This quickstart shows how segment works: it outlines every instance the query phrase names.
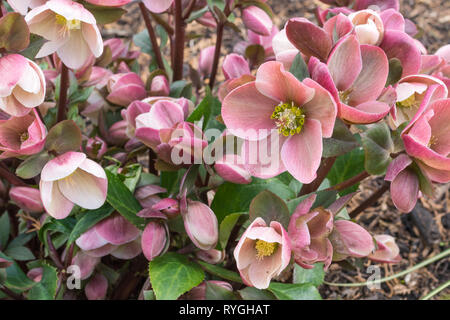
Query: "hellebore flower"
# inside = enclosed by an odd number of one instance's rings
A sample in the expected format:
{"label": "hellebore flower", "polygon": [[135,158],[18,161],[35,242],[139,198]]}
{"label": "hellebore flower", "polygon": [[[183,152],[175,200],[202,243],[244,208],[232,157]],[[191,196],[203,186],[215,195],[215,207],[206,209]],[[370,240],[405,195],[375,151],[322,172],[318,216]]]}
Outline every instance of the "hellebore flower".
{"label": "hellebore flower", "polygon": [[107,190],[107,178],[104,170],[98,163],[86,158],[85,153],[73,152],[67,152],[49,161],[42,170],[41,175],[40,188],[41,198],[47,213],[56,219],[63,219],[67,217],[75,204],[83,208],[90,209],[96,209],[102,206],[106,200]]}
{"label": "hellebore flower", "polygon": [[100,262],[100,258],[98,257],[93,257],[89,255],[88,255],[83,251],[81,250],[77,252],[77,253],[73,258],[71,264],[71,265],[78,266],[80,270],[80,280],[84,280],[90,277],[94,271],[96,265]]}
{"label": "hellebore flower", "polygon": [[264,36],[270,36],[273,24],[271,19],[265,11],[258,7],[254,6],[250,6],[242,9],[242,18],[243,22],[247,29],[251,30],[257,34]]}
{"label": "hellebore flower", "polygon": [[212,70],[214,57],[215,47],[216,46],[209,46],[209,47],[202,49],[199,55],[198,62],[199,70],[202,76],[206,78],[210,75]]}
{"label": "hellebore flower", "polygon": [[402,137],[407,154],[411,157],[415,159],[422,172],[424,172],[430,180],[441,183],[446,183],[450,181],[450,109],[450,99],[435,100],[420,117],[408,125],[402,133]]}
{"label": "hellebore flower", "polygon": [[172,4],[174,0],[143,0],[143,2],[148,9],[149,10],[152,12],[157,13],[161,13],[167,10]]}
{"label": "hellebore flower", "polygon": [[9,195],[12,201],[23,210],[30,213],[40,213],[44,211],[44,208],[41,199],[39,190],[34,188],[26,187],[12,187],[10,190]]}
{"label": "hellebore flower", "polygon": [[243,160],[237,155],[231,154],[227,154],[220,159],[215,162],[214,167],[218,175],[222,177],[224,180],[229,181],[233,183],[240,184],[247,184],[251,182],[251,175],[245,168],[243,164]]}
{"label": "hellebore flower", "polygon": [[376,241],[378,247],[376,251],[368,256],[369,259],[377,262],[386,263],[397,263],[401,261],[400,250],[396,243],[394,238],[392,236],[384,234],[379,235],[375,235],[374,238]]}
{"label": "hellebore flower", "polygon": [[139,76],[136,73],[130,72],[128,73],[116,74],[110,77],[108,81],[107,86],[109,94],[106,98],[109,102],[122,106],[128,106],[132,101],[144,99],[147,95],[145,85]]}
{"label": "hellebore flower", "polygon": [[360,45],[354,34],[341,39],[335,47],[329,57],[327,64],[327,68],[315,58],[311,58],[308,66],[313,79],[315,79],[324,87],[328,90],[339,104],[339,112],[338,116],[342,119],[350,123],[366,124],[376,122],[383,118],[389,111],[391,106],[385,102],[377,101],[384,90],[389,70],[387,58],[385,54],[380,48],[369,45]]}
{"label": "hellebore flower", "polygon": [[201,202],[188,200],[186,211],[182,213],[185,229],[189,237],[196,247],[200,248],[202,250],[209,250],[214,248],[217,244],[219,235],[217,218],[214,212],[206,205]]}
{"label": "hellebore flower", "polygon": [[234,53],[227,55],[224,59],[222,66],[222,70],[226,80],[239,78],[244,75],[248,75],[251,74],[250,68],[248,63],[246,59],[242,56]]}
{"label": "hellebore flower", "polygon": [[211,250],[203,250],[197,251],[196,250],[195,255],[197,258],[210,264],[217,264],[223,262],[223,261],[225,257],[225,252],[223,251],[218,250],[214,249],[209,249]]}
{"label": "hellebore flower", "polygon": [[147,260],[152,261],[156,257],[163,254],[168,248],[170,243],[169,238],[169,231],[166,223],[157,221],[150,221],[145,228],[141,240],[141,244],[143,253]]}
{"label": "hellebore flower", "polygon": [[150,95],[155,96],[168,96],[170,92],[170,86],[167,77],[163,75],[158,75],[152,79],[150,89]]}
{"label": "hellebore flower", "polygon": [[241,237],[234,251],[235,260],[242,279],[246,285],[254,287],[258,289],[267,289],[272,278],[279,275],[288,265],[290,261],[291,255],[290,241],[287,233],[279,222],[272,221],[268,227],[262,218],[257,217],[250,225]]}
{"label": "hellebore flower", "polygon": [[96,159],[101,159],[107,150],[107,146],[106,142],[96,135],[94,138],[89,138],[86,145],[86,152],[89,157]]}
{"label": "hellebore flower", "polygon": [[14,11],[18,12],[23,15],[26,15],[28,11],[28,7],[32,9],[39,6],[43,5],[48,0],[7,0],[8,4],[11,6]]}
{"label": "hellebore flower", "polygon": [[99,258],[110,254],[119,259],[128,260],[133,258],[142,252],[141,245],[140,231],[132,224],[118,213],[116,213],[101,221],[81,235],[76,241],[76,244],[82,249],[84,254],[92,257]]}
{"label": "hellebore flower", "polygon": [[299,204],[290,219],[288,230],[291,241],[291,248],[294,254],[294,258],[296,263],[306,269],[311,269],[316,262],[323,262],[325,271],[331,263],[333,255],[333,246],[328,238],[333,228],[333,222],[334,218],[332,212],[322,208],[318,208],[310,211],[312,205],[316,198],[316,195],[312,195]]}
{"label": "hellebore flower", "polygon": [[32,113],[19,117],[12,117],[7,120],[0,120],[0,152],[1,150],[0,159],[3,159],[13,157],[19,157],[25,155],[32,155],[40,152],[44,147],[47,131],[44,125],[40,119],[35,109],[34,108]]}
{"label": "hellebore flower", "polygon": [[68,0],[50,0],[43,5],[33,9],[26,15],[25,19],[31,32],[41,36],[48,40],[39,51],[36,57],[40,58],[56,52],[63,63],[68,67],[72,69],[77,69],[81,67],[90,59],[91,55],[97,57],[101,56],[103,49],[103,43],[102,38],[96,23],[95,17],[79,3]]}
{"label": "hellebore flower", "polygon": [[359,258],[368,256],[374,249],[374,244],[372,236],[363,228],[356,223],[346,220],[339,220],[335,221],[333,230],[329,238],[333,247],[333,261],[337,261],[342,260],[350,256]]}
{"label": "hellebore flower", "polygon": [[45,77],[42,71],[36,63],[18,54],[9,54],[0,58],[0,73],[3,75],[0,81],[0,109],[5,112],[13,116],[23,116],[29,113],[31,109],[38,106],[44,102],[46,87]]}
{"label": "hellebore flower", "polygon": [[388,166],[385,178],[386,181],[391,181],[390,188],[390,192],[392,200],[396,208],[405,213],[412,211],[416,203],[419,196],[419,180],[416,174],[410,165],[413,163],[412,159],[405,154],[400,154]]}
{"label": "hellebore flower", "polygon": [[99,273],[98,273],[93,277],[92,277],[86,285],[84,291],[85,289],[85,293],[88,300],[104,300],[106,296],[108,287],[108,282],[106,278],[106,277]]}
{"label": "hellebore flower", "polygon": [[395,129],[403,123],[413,121],[411,120],[416,119],[426,110],[427,106],[435,100],[446,98],[448,94],[447,88],[442,81],[434,77],[426,75],[412,75],[401,79],[396,87],[397,102],[390,112],[389,123],[391,128]]}
{"label": "hellebore flower", "polygon": [[354,28],[357,37],[360,44],[376,45],[380,44],[383,38],[384,32],[384,27],[382,19],[378,13],[370,9],[367,9],[351,13],[348,17],[351,21],[355,27]]}
{"label": "hellebore flower", "polygon": [[308,78],[301,82],[290,73],[286,71],[280,62],[267,62],[259,67],[255,81],[247,83],[237,88],[228,94],[223,101],[222,116],[227,127],[232,134],[243,139],[259,143],[265,143],[273,137],[280,138],[282,164],[276,165],[271,175],[276,175],[287,169],[295,178],[304,183],[309,183],[315,179],[322,155],[322,137],[331,137],[336,115],[336,105],[330,93],[313,80]]}

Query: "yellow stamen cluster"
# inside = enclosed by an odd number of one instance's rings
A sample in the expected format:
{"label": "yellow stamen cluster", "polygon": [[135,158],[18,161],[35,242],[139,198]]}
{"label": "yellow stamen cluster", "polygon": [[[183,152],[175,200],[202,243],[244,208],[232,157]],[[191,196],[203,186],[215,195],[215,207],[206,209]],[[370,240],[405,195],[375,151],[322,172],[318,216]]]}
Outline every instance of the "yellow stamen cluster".
{"label": "yellow stamen cluster", "polygon": [[20,136],[20,142],[22,143],[28,140],[29,136],[28,132],[23,132]]}
{"label": "yellow stamen cluster", "polygon": [[428,147],[430,147],[434,145],[438,142],[438,138],[435,136],[431,136],[430,141],[429,139]]}
{"label": "yellow stamen cluster", "polygon": [[274,242],[267,242],[263,240],[257,240],[255,243],[255,248],[257,252],[257,259],[261,259],[265,257],[270,256],[275,252],[278,246],[278,243]]}
{"label": "yellow stamen cluster", "polygon": [[55,20],[56,18],[56,23],[62,26],[61,32],[64,36],[68,31],[73,30],[77,30],[81,29],[81,21],[76,19],[67,20],[64,16],[57,14],[56,13]]}
{"label": "yellow stamen cluster", "polygon": [[397,107],[410,108],[414,106],[417,106],[417,102],[416,99],[415,94],[412,94],[411,96],[401,101],[395,103]]}
{"label": "yellow stamen cluster", "polygon": [[339,91],[339,98],[342,103],[347,104],[349,103],[350,97],[349,97],[351,92],[353,91],[350,88],[349,90],[343,91]]}
{"label": "yellow stamen cluster", "polygon": [[271,119],[275,120],[276,125],[280,134],[282,134],[285,136],[294,135],[300,133],[303,127],[305,120],[305,115],[302,108],[298,107],[293,103],[280,103],[275,109],[271,116]]}

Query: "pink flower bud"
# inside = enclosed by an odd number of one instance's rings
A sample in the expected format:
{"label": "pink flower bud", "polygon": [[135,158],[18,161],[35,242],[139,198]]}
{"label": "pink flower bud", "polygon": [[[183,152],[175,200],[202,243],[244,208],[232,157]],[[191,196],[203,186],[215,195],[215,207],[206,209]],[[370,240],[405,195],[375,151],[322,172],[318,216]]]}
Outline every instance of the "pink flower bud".
{"label": "pink flower bud", "polygon": [[91,276],[96,266],[100,261],[100,258],[91,256],[82,251],[80,251],[73,257],[72,261],[72,265],[77,265],[80,269],[80,275],[79,275],[81,280],[85,280]]}
{"label": "pink flower bud", "polygon": [[39,282],[42,280],[43,272],[43,268],[39,267],[38,268],[34,268],[28,271],[26,276],[35,282]]}
{"label": "pink flower bud", "polygon": [[6,260],[2,258],[0,258],[0,269],[7,268],[13,264],[13,262],[11,261]]}
{"label": "pink flower bud", "polygon": [[245,26],[252,31],[263,36],[267,36],[271,34],[273,23],[271,19],[264,10],[258,7],[254,6],[246,7],[242,12],[242,19]]}
{"label": "pink flower bud", "polygon": [[228,154],[230,155],[226,155],[215,163],[214,168],[219,175],[225,180],[233,183],[240,184],[247,184],[251,182],[251,175],[245,168],[241,159],[239,155],[234,155]]}
{"label": "pink flower bud", "polygon": [[9,193],[11,200],[15,202],[22,210],[32,213],[39,213],[44,211],[44,208],[41,199],[39,190],[34,188],[26,187],[12,187]]}
{"label": "pink flower bud", "polygon": [[384,27],[383,22],[381,18],[378,13],[370,9],[367,9],[351,13],[348,17],[351,21],[355,27],[354,27],[356,35],[360,44],[376,45],[380,44],[383,38],[384,32]]}
{"label": "pink flower bud", "polygon": [[209,280],[211,281],[205,281],[196,287],[195,287],[188,292],[185,297],[188,300],[205,300],[206,298],[206,287],[207,283],[210,283],[221,287],[233,293],[233,289],[231,285],[227,282],[214,280]]}
{"label": "pink flower bud", "polygon": [[85,287],[85,293],[88,300],[104,300],[106,296],[108,287],[108,282],[106,278],[102,274],[98,273],[96,275],[91,278]]}
{"label": "pink flower bud", "polygon": [[372,236],[363,228],[357,224],[346,220],[339,220],[335,222],[333,231],[330,236],[334,251],[333,260],[337,261],[342,260],[349,256],[356,257],[367,257],[374,249],[374,244]]}
{"label": "pink flower bud", "polygon": [[217,218],[213,211],[206,205],[197,201],[188,201],[187,212],[182,213],[184,222],[185,229],[189,237],[197,247],[203,250],[209,250],[214,248],[217,244],[219,235]]}
{"label": "pink flower bud", "polygon": [[89,138],[86,145],[86,152],[89,157],[96,159],[101,159],[104,154],[107,150],[107,143],[97,136],[93,138]]}
{"label": "pink flower bud", "polygon": [[213,62],[215,50],[215,46],[211,46],[201,50],[199,57],[198,63],[199,67],[199,70],[203,77],[208,77],[211,73],[213,65]]}
{"label": "pink flower bud", "polygon": [[124,120],[115,123],[109,128],[108,135],[109,140],[108,141],[117,145],[123,145],[129,138],[126,132],[127,128],[127,122]]}
{"label": "pink flower bud", "polygon": [[173,1],[174,0],[143,0],[143,2],[148,9],[152,12],[157,13],[161,13],[167,10],[172,5]]}
{"label": "pink flower bud", "polygon": [[220,263],[224,260],[225,256],[225,255],[224,251],[216,250],[217,249],[213,249],[209,250],[205,250],[197,251],[195,254],[197,258],[211,264],[216,264]]}
{"label": "pink flower bud", "polygon": [[164,253],[168,249],[169,243],[169,233],[168,228],[165,222],[156,221],[152,221],[147,224],[142,235],[141,246],[145,257],[150,261],[156,257]]}
{"label": "pink flower bud", "polygon": [[151,84],[150,91],[150,95],[155,96],[168,96],[170,92],[170,86],[167,78],[163,75],[160,75],[153,78]]}
{"label": "pink flower bud", "polygon": [[223,62],[222,67],[223,72],[226,80],[231,79],[235,79],[239,78],[244,75],[250,75],[251,73],[247,60],[243,57],[237,54],[233,53],[226,56]]}
{"label": "pink flower bud", "polygon": [[396,243],[394,238],[392,236],[383,234],[384,235],[375,235],[374,237],[377,243],[377,250],[373,253],[368,256],[368,258],[374,261],[384,263],[397,263],[401,261],[400,250]]}
{"label": "pink flower bud", "polygon": [[273,220],[268,228],[266,222],[258,216],[250,225],[241,237],[234,251],[235,260],[242,279],[246,285],[254,287],[258,289],[267,289],[272,278],[280,274],[286,268],[290,261],[291,255],[290,240],[286,232],[280,223]]}
{"label": "pink flower bud", "polygon": [[136,199],[138,200],[143,208],[150,208],[154,205],[161,201],[160,197],[156,195],[162,193],[167,192],[167,190],[166,189],[156,185],[148,185],[137,188],[135,194]]}
{"label": "pink flower bud", "polygon": [[109,94],[106,98],[109,102],[122,106],[128,106],[132,101],[144,99],[147,95],[145,85],[139,76],[136,73],[131,72],[127,73],[123,73],[114,75],[109,79],[107,86]]}

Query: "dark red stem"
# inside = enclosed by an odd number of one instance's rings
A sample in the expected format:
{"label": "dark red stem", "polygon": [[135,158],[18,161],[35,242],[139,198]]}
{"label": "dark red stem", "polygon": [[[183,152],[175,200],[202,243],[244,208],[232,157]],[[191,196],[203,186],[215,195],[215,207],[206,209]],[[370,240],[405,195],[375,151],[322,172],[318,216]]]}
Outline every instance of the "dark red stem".
{"label": "dark red stem", "polygon": [[371,206],[388,190],[390,185],[389,182],[384,182],[382,186],[374,193],[367,199],[364,201],[356,208],[349,213],[350,218],[354,219],[355,218],[362,212],[366,209]]}
{"label": "dark red stem", "polygon": [[304,184],[298,196],[300,196],[308,194],[317,190],[326,177],[333,166],[334,162],[336,161],[336,157],[331,157],[329,158],[323,158],[320,166],[317,172],[317,176],[316,179],[309,184]]}
{"label": "dark red stem", "polygon": [[67,103],[67,98],[69,83],[69,71],[67,67],[64,63],[61,63],[62,69],[61,68],[60,89],[58,105],[57,122],[58,123],[66,119]]}
{"label": "dark red stem", "polygon": [[165,69],[160,48],[158,44],[156,34],[154,29],[150,20],[150,17],[147,9],[144,4],[140,1],[139,5],[146,27],[148,31],[150,40],[152,44],[153,52],[154,52],[156,61],[159,68],[160,69],[165,70]]}
{"label": "dark red stem", "polygon": [[183,75],[184,52],[185,36],[185,25],[182,14],[183,14],[182,10],[182,4],[181,0],[175,0],[175,43],[173,59],[172,64],[173,62],[173,81],[177,81],[182,79]]}

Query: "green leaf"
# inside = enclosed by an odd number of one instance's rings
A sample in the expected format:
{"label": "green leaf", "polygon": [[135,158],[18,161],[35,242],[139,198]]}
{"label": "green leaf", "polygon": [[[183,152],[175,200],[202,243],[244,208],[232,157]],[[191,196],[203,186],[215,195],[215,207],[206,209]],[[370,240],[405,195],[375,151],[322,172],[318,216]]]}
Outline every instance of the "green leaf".
{"label": "green leaf", "polygon": [[249,45],[245,50],[245,57],[250,61],[252,65],[256,66],[259,65],[264,62],[265,56],[265,48],[258,44],[252,44],[254,45]]}
{"label": "green leaf", "polygon": [[279,221],[286,229],[289,223],[290,217],[288,208],[285,202],[277,196],[270,191],[264,190],[255,197],[250,204],[249,209],[249,216],[252,221],[258,217],[262,217],[268,226],[271,221]]}
{"label": "green leaf", "polygon": [[154,290],[144,290],[143,292],[144,300],[155,300],[155,295],[153,291]]}
{"label": "green leaf", "polygon": [[8,242],[9,237],[10,233],[10,221],[8,213],[6,210],[0,218],[0,249],[1,249],[5,248]]}
{"label": "green leaf", "polygon": [[234,213],[228,215],[224,218],[220,224],[219,233],[219,243],[222,249],[226,248],[230,235],[231,232],[234,227],[241,217],[243,218],[247,218],[249,216],[245,213]]}
{"label": "green leaf", "polygon": [[388,166],[392,160],[390,155],[394,149],[394,145],[388,125],[384,122],[381,122],[370,126],[368,130],[361,134],[362,143],[365,153],[365,168],[368,173],[372,175],[381,175],[385,173]]}
{"label": "green leaf", "polygon": [[160,300],[175,300],[180,296],[194,287],[200,284],[204,279],[204,272],[198,265],[191,261],[184,255],[172,252],[170,252],[154,259],[149,263],[149,270],[150,280],[157,299]]}
{"label": "green leaf", "polygon": [[144,229],[146,224],[145,219],[138,217],[137,214],[142,208],[141,206],[134,196],[121,180],[115,175],[109,171],[105,170],[107,176],[108,182],[108,191],[107,200],[110,205],[115,209],[125,218],[132,223],[137,227],[142,230]]}
{"label": "green leaf", "polygon": [[310,77],[309,73],[308,68],[301,54],[299,53],[298,53],[293,61],[293,62],[289,71],[300,81],[302,81],[306,78]]}
{"label": "green leaf", "polygon": [[142,166],[139,164],[134,163],[136,164],[132,164],[125,166],[119,176],[124,178],[123,181],[126,187],[133,193],[139,180],[142,172]]}
{"label": "green leaf", "polygon": [[322,299],[317,289],[314,285],[310,284],[293,284],[272,282],[269,287],[268,290],[272,292],[279,300],[320,300]]}
{"label": "green leaf", "polygon": [[70,235],[68,240],[68,244],[70,244],[81,236],[85,232],[102,220],[106,218],[112,214],[115,210],[108,204],[104,204],[101,208],[94,210],[89,211],[84,214],[77,222]]}
{"label": "green leaf", "polygon": [[42,265],[43,271],[42,280],[38,283],[32,287],[27,296],[28,300],[54,300],[55,298],[57,286],[58,279],[57,274],[57,269],[48,265],[44,264]]}
{"label": "green leaf", "polygon": [[6,269],[6,277],[5,286],[11,289],[16,289],[22,291],[28,290],[29,288],[33,287],[36,283],[30,279],[29,279],[16,262],[12,262],[14,263]]}
{"label": "green leaf", "polygon": [[34,237],[35,233],[33,232],[34,233],[22,234],[21,234],[15,238],[8,244],[8,248],[11,248],[23,246],[27,243]]}
{"label": "green leaf", "polygon": [[326,158],[330,157],[334,157],[342,155],[350,151],[359,146],[359,144],[357,140],[350,131],[347,127],[340,119],[336,119],[332,137],[323,139],[323,152],[322,156]]}
{"label": "green leaf", "polygon": [[385,87],[392,85],[398,82],[401,78],[403,72],[403,68],[401,62],[398,58],[393,58],[389,59],[389,71]]}
{"label": "green leaf", "polygon": [[19,246],[17,247],[9,247],[5,250],[5,254],[7,255],[13,259],[19,261],[26,261],[35,259],[35,257],[31,251],[27,248],[23,246]]}
{"label": "green leaf", "polygon": [[8,51],[18,52],[27,48],[30,42],[30,32],[27,24],[24,18],[21,14],[14,12],[8,13],[0,19],[0,47],[5,49]]}
{"label": "green leaf", "polygon": [[217,265],[208,264],[208,263],[201,261],[197,261],[198,264],[207,272],[220,278],[239,283],[243,283],[241,278],[240,277],[237,273],[224,268]]}
{"label": "green leaf", "polygon": [[206,281],[206,289],[205,294],[206,300],[237,300],[237,298],[233,292],[224,288],[223,287],[209,281]]}
{"label": "green leaf", "polygon": [[[329,179],[331,185],[335,185],[344,181],[358,174],[364,170],[364,152],[361,148],[357,148],[346,154],[339,156],[336,160],[332,168],[326,177]],[[354,186],[350,187],[339,192],[340,195],[344,195],[353,192],[357,190],[359,184],[355,184]]]}
{"label": "green leaf", "polygon": [[98,6],[87,3],[83,1],[83,4],[85,8],[91,12],[94,16],[96,20],[97,24],[108,24],[116,21],[120,19],[122,15],[126,13],[127,12],[125,9],[114,7]]}
{"label": "green leaf", "polygon": [[204,131],[211,128],[216,128],[222,130],[226,127],[215,119],[221,114],[221,103],[217,98],[212,96],[208,89],[206,96],[194,110],[187,119],[188,122],[194,123],[202,120],[202,130]]}
{"label": "green leaf", "polygon": [[50,159],[50,155],[45,151],[38,154],[33,155],[29,157],[18,166],[16,170],[16,174],[20,177],[24,179],[30,179],[40,174],[42,170],[46,164]]}
{"label": "green leaf", "polygon": [[252,287],[247,287],[243,289],[238,291],[243,300],[276,300],[276,298],[270,291],[266,290],[262,290]]}
{"label": "green leaf", "polygon": [[148,32],[146,29],[138,33],[133,36],[133,40],[134,44],[140,48],[143,53],[151,54],[152,50],[152,47],[149,36]]}
{"label": "green leaf", "polygon": [[28,47],[20,52],[21,54],[29,59],[33,60],[36,56],[39,51],[47,40],[44,38],[40,36],[35,34],[31,34],[30,37],[30,43]]}
{"label": "green leaf", "polygon": [[220,223],[228,214],[247,211],[253,198],[262,191],[267,190],[272,192],[282,199],[285,200],[296,197],[296,194],[291,189],[277,178],[272,178],[264,180],[262,179],[253,178],[252,184],[240,185],[227,182],[223,184],[218,188],[211,206],[217,217],[219,222]]}
{"label": "green leaf", "polygon": [[87,101],[94,89],[94,86],[91,87],[83,88],[73,93],[69,98],[69,103],[70,105],[79,103]]}
{"label": "green leaf", "polygon": [[324,280],[325,272],[323,268],[323,263],[316,263],[312,269],[307,269],[303,268],[296,264],[294,265],[293,284],[304,284],[308,283],[313,285],[318,286],[322,284]]}
{"label": "green leaf", "polygon": [[[314,208],[321,207],[326,208],[334,202],[336,201],[337,196],[337,192],[333,190],[319,190],[321,191],[313,192],[317,195],[316,200],[312,206],[312,208]],[[287,201],[287,205],[290,213],[292,214],[300,202],[304,201],[306,198],[310,196],[310,194],[309,194]]]}
{"label": "green leaf", "polygon": [[55,151],[60,154],[70,151],[79,151],[82,141],[82,137],[81,130],[73,120],[65,120],[60,122],[51,128],[47,136],[46,142],[45,146],[46,150],[51,150]]}

